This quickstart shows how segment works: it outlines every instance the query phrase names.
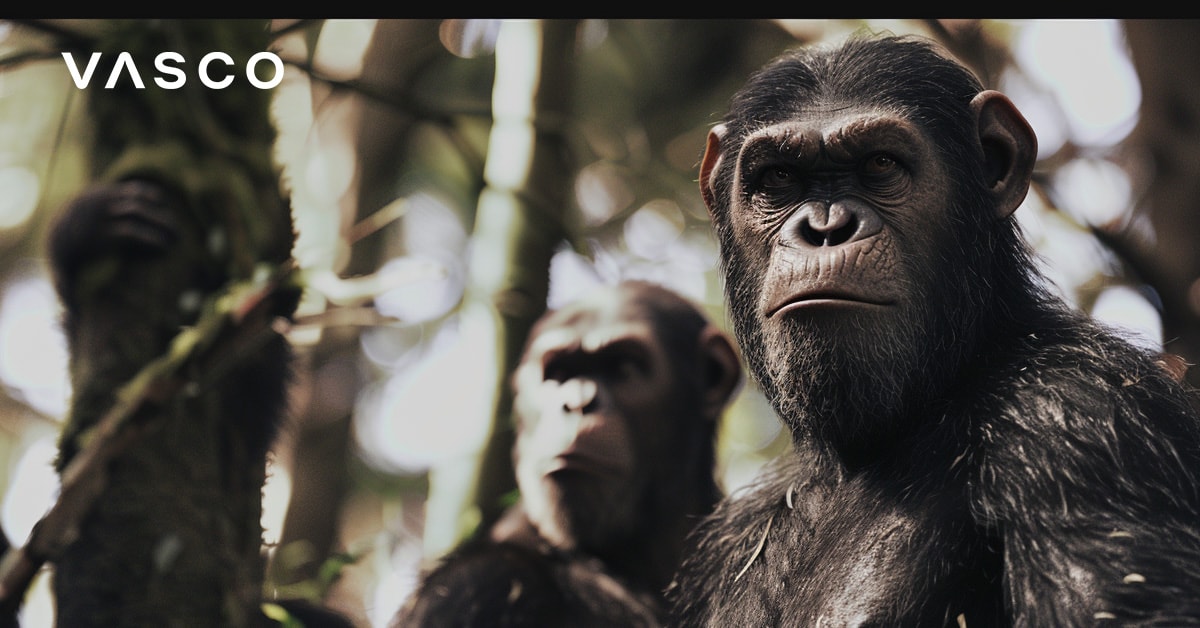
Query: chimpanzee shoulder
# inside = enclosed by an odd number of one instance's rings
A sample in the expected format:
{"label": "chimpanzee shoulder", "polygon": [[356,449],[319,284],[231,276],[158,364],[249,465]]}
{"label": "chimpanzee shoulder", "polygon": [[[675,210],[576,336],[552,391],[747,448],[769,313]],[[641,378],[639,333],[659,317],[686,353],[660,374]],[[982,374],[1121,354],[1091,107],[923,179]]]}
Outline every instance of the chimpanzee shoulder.
{"label": "chimpanzee shoulder", "polygon": [[588,556],[563,552],[544,544],[536,545],[504,541],[467,543],[445,557],[423,577],[419,594],[412,596],[396,617],[396,626],[428,626],[451,627],[500,626],[511,627],[576,626],[600,628],[606,626],[652,627],[659,625],[653,601],[640,599],[609,573],[601,562]]}
{"label": "chimpanzee shoulder", "polygon": [[1088,614],[1098,621],[1114,619],[1187,624],[1195,621],[1197,605],[1178,592],[1200,590],[1200,537],[1194,524],[1200,517],[1200,427],[1193,409],[1194,393],[1162,366],[1159,354],[1131,343],[1118,332],[1079,314],[1064,313],[1052,317],[1058,324],[1032,329],[996,351],[978,385],[969,386],[962,412],[969,420],[968,438],[963,439],[964,465],[970,470],[969,493],[975,525],[995,536],[1005,549],[1006,596],[1019,610],[1013,621],[1067,625]]}

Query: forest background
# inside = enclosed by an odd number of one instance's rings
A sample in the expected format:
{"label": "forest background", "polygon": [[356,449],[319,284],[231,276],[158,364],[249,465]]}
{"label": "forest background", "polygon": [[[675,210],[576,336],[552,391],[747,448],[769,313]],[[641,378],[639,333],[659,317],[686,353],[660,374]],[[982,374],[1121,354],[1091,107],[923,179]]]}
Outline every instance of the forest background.
{"label": "forest background", "polygon": [[[1185,20],[351,20],[273,20],[273,49],[287,66],[271,97],[281,187],[290,198],[297,235],[294,255],[305,278],[305,297],[288,335],[298,353],[292,415],[271,456],[263,522],[272,556],[269,586],[318,595],[365,626],[383,626],[413,585],[420,569],[512,499],[507,373],[533,319],[597,283],[639,277],[672,286],[726,325],[716,249],[695,180],[705,136],[747,74],[783,50],[864,29],[931,36],[1018,104],[1039,136],[1035,186],[1018,214],[1056,288],[1076,305],[1123,329],[1135,340],[1192,364],[1200,362],[1200,155],[1200,22]],[[89,184],[92,130],[86,91],[76,88],[60,53],[62,36],[97,28],[88,20],[0,20],[0,353],[0,526],[19,545],[57,498],[56,444],[70,397],[59,305],[49,281],[44,251],[46,228],[63,204]],[[770,409],[749,381],[723,420],[719,472],[725,490],[736,491],[788,443]],[[27,626],[51,625],[48,568],[39,575],[22,611]],[[531,108],[531,85],[542,94],[539,108]]]}

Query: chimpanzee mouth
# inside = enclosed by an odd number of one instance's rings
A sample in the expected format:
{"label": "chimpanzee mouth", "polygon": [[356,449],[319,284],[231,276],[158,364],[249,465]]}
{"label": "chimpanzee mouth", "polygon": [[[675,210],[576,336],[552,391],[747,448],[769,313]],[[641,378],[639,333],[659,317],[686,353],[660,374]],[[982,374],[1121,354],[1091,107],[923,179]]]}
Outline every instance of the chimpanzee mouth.
{"label": "chimpanzee mouth", "polygon": [[837,291],[815,291],[811,292],[801,293],[792,295],[772,307],[767,313],[768,318],[785,315],[800,310],[814,308],[840,308],[885,307],[894,305],[894,302],[871,298],[861,295]]}
{"label": "chimpanzee mouth", "polygon": [[594,475],[607,475],[615,472],[614,466],[610,463],[593,456],[565,453],[555,457],[546,471],[546,475],[568,474],[573,472]]}

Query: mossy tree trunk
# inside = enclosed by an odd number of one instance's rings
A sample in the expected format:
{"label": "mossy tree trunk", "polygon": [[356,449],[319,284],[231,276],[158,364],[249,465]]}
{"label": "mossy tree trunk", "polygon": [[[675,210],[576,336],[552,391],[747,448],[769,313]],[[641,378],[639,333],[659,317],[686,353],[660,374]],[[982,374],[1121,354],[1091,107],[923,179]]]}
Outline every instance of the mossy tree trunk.
{"label": "mossy tree trunk", "polygon": [[[218,297],[231,286],[244,286],[287,265],[293,238],[289,206],[281,196],[271,156],[275,134],[269,117],[270,91],[252,87],[242,74],[251,55],[269,49],[266,21],[116,20],[100,22],[79,59],[94,50],[104,53],[86,97],[95,130],[95,172],[99,184],[145,176],[181,191],[185,215],[177,216],[178,243],[162,258],[132,261],[119,255],[97,260],[70,293],[76,298],[68,331],[74,397],[60,446],[64,487],[90,483],[96,500],[68,497],[88,506],[72,541],[53,560],[58,623],[65,626],[244,626],[258,623],[263,578],[261,503],[266,454],[282,402],[289,351],[286,340],[270,326],[277,316],[289,316],[295,305],[293,289],[265,296],[276,303],[243,319],[245,301]],[[118,430],[126,444],[105,465],[82,467],[96,441],[97,426],[123,404],[134,409]],[[210,51],[226,52],[234,61],[232,86],[212,90],[199,82],[195,65]],[[172,50],[186,57],[187,85],[177,90],[162,89],[152,82],[155,55]],[[113,89],[100,88],[121,51],[130,52],[146,86],[140,90],[126,74]]]}

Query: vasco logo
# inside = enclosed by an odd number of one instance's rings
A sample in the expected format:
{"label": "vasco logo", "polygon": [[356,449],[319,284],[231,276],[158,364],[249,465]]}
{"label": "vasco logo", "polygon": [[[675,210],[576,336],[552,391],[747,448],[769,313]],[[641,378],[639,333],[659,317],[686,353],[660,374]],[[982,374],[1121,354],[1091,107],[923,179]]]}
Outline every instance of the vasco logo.
{"label": "vasco logo", "polygon": [[[245,75],[250,84],[259,89],[272,89],[282,81],[284,72],[283,64],[278,56],[270,52],[260,52],[250,57],[246,65]],[[217,51],[209,53],[202,57],[197,67],[198,77],[202,84],[211,89],[224,89],[234,82],[234,75],[227,69],[212,66],[234,66],[235,62],[227,53]],[[179,65],[185,62],[184,55],[169,51],[160,53],[155,57],[154,66],[158,74],[153,80],[162,89],[179,89],[187,83],[188,75]],[[122,74],[128,74],[137,89],[144,89],[145,85],[130,52],[120,52],[103,88],[111,89],[116,85]],[[72,53],[63,51],[62,55],[76,87],[82,89],[87,88],[103,55],[99,52],[92,53],[82,74]],[[274,66],[274,76],[268,80],[260,80],[255,73],[256,66],[265,61]]]}

